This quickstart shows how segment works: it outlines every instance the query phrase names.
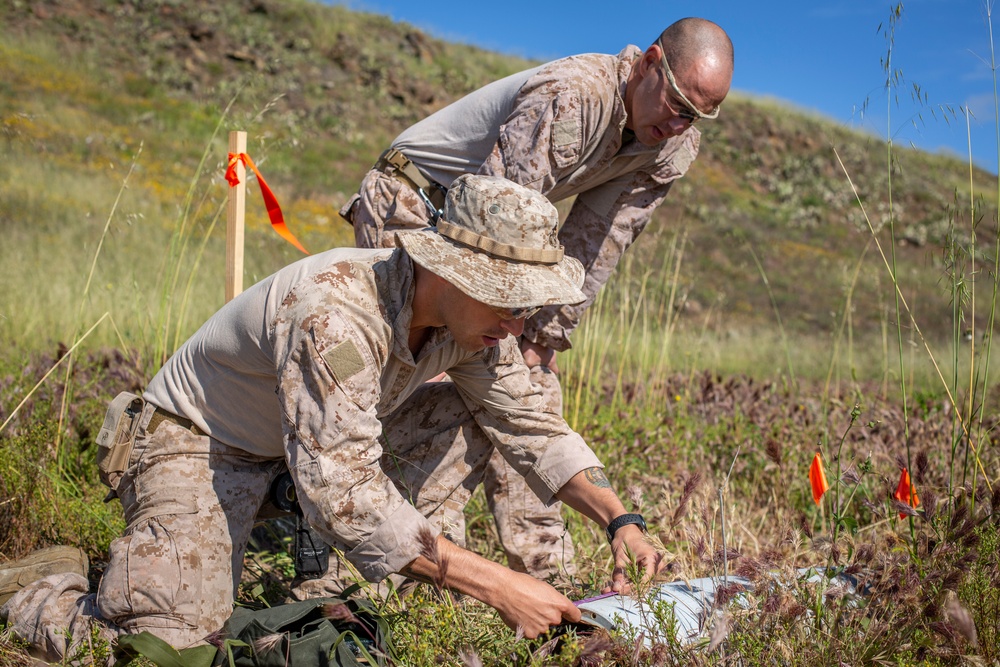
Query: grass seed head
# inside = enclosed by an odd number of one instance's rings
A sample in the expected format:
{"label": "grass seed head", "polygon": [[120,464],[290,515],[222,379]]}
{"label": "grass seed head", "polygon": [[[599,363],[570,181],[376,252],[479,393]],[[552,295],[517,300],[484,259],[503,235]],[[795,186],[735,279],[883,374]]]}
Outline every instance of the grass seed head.
{"label": "grass seed head", "polygon": [[447,586],[447,576],[449,565],[449,560],[446,556],[439,559],[437,573],[435,577],[435,584],[439,589],[444,590]]}
{"label": "grass seed head", "polygon": [[222,627],[206,636],[204,639],[205,642],[219,649],[223,649],[225,640],[227,639],[227,634]]}
{"label": "grass seed head", "polygon": [[801,531],[807,538],[812,539],[814,535],[812,527],[808,517],[805,513],[800,512],[799,517],[799,526]]}
{"label": "grass seed head", "polygon": [[273,634],[264,635],[253,642],[253,649],[256,654],[265,654],[274,650],[281,646],[284,635],[281,633],[271,633]]}
{"label": "grass seed head", "polygon": [[470,647],[468,648],[460,649],[458,653],[458,658],[461,660],[464,667],[483,667],[482,661],[477,653]]}
{"label": "grass seed head", "polygon": [[769,438],[765,446],[765,453],[768,459],[780,468],[782,463],[782,446],[775,438]]}
{"label": "grass seed head", "polygon": [[916,471],[915,482],[922,484],[926,482],[926,476],[929,466],[929,461],[926,449],[921,449],[918,453],[916,459]]}
{"label": "grass seed head", "polygon": [[730,618],[728,614],[723,613],[716,618],[709,635],[710,640],[706,650],[710,653],[716,650],[726,638],[729,634],[730,630]]}
{"label": "grass seed head", "polygon": [[644,509],[644,498],[642,488],[636,484],[631,484],[626,487],[626,494],[631,504],[635,511],[640,512]]}
{"label": "grass seed head", "polygon": [[852,465],[842,473],[841,479],[844,484],[849,485],[854,485],[860,483],[861,479],[857,469]]}
{"label": "grass seed head", "polygon": [[604,663],[604,654],[612,649],[614,645],[610,638],[604,632],[594,632],[585,641],[581,652],[578,658],[580,667],[596,667]]}
{"label": "grass seed head", "polygon": [[418,532],[417,541],[418,539],[420,550],[420,555],[435,564],[438,564],[439,557],[439,553],[436,536],[430,530],[425,527],[421,527]]}
{"label": "grass seed head", "polygon": [[737,583],[731,583],[720,586],[716,589],[715,602],[718,607],[723,607],[726,605],[738,595],[747,589],[741,584]]}
{"label": "grass seed head", "polygon": [[893,511],[909,517],[917,517],[921,515],[921,512],[907,504],[892,498],[891,503]]}
{"label": "grass seed head", "polygon": [[555,637],[541,644],[533,653],[531,657],[535,660],[544,659],[551,655],[554,650],[557,646],[560,640],[560,637]]}
{"label": "grass seed head", "polygon": [[756,581],[761,578],[767,569],[761,561],[749,556],[744,556],[739,559],[734,567],[734,572],[738,575],[746,578],[752,581]]}
{"label": "grass seed head", "polygon": [[950,527],[952,531],[958,530],[960,525],[963,523],[967,515],[968,509],[967,503],[961,500],[956,500],[953,510],[952,519],[950,523]]}
{"label": "grass seed head", "polygon": [[346,604],[340,603],[328,603],[321,606],[321,614],[326,618],[331,620],[352,622],[357,623],[358,619]]}
{"label": "grass seed head", "polygon": [[970,646],[975,647],[978,645],[978,640],[976,627],[972,616],[968,610],[963,606],[954,592],[950,592],[947,596],[943,609],[943,616],[955,629],[964,639]]}

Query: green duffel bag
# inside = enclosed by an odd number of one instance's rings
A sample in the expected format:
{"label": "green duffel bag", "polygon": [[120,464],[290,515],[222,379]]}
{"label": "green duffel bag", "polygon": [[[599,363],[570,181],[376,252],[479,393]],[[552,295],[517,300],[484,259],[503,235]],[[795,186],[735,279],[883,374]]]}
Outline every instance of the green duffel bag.
{"label": "green duffel bag", "polygon": [[334,598],[321,598],[256,610],[237,608],[224,627],[224,637],[239,642],[229,642],[220,652],[215,664],[220,666],[247,667],[343,667],[384,665],[389,664],[388,623],[367,600],[345,600]]}
{"label": "green duffel bag", "polygon": [[203,645],[178,651],[148,632],[119,637],[116,649],[116,667],[124,667],[141,655],[160,667],[321,667],[387,666],[396,662],[389,641],[389,624],[368,600],[346,600],[335,598],[319,598],[256,610],[238,607],[224,626],[219,647]]}

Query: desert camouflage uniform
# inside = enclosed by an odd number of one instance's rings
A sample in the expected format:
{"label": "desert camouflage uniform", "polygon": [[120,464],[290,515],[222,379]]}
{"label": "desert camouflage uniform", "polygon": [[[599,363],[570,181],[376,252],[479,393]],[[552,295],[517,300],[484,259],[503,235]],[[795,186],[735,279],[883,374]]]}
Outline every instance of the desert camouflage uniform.
{"label": "desert camouflage uniform", "polygon": [[[695,127],[652,148],[639,143],[625,127],[627,116],[623,100],[631,66],[642,50],[630,45],[617,55],[588,54],[570,57],[502,79],[469,95],[404,131],[393,143],[429,180],[447,186],[462,173],[495,174],[539,191],[554,202],[577,196],[558,234],[567,254],[580,260],[588,273],[583,290],[589,298],[581,304],[546,307],[525,323],[524,338],[559,351],[570,349],[570,334],[627,249],[645,227],[675,180],[683,176],[697,155],[701,135]],[[573,545],[562,524],[559,505],[543,506],[501,457],[495,456],[486,475],[486,488],[510,566],[543,578],[562,570],[572,572]],[[384,173],[374,169],[367,174],[358,192],[340,212],[353,223],[357,245],[364,247],[391,246],[393,230],[426,227],[429,223],[428,208],[413,190],[395,178],[391,167]],[[546,403],[555,411],[561,404],[561,390],[556,375],[532,376],[541,380]]]}
{"label": "desert camouflage uniform", "polygon": [[[558,415],[544,412],[513,337],[494,348],[472,353],[460,348],[446,329],[435,329],[414,359],[407,346],[413,299],[413,263],[403,250],[339,249],[299,261],[258,284],[221,309],[166,363],[145,392],[146,405],[128,468],[114,483],[125,511],[126,533],[111,544],[109,564],[96,595],[87,595],[87,580],[76,574],[50,576],[20,591],[5,607],[15,632],[55,660],[66,652],[65,628],[79,641],[94,621],[106,637],[148,630],[179,649],[195,643],[221,627],[230,614],[249,533],[273,479],[287,466],[293,477],[304,514],[322,537],[345,552],[364,577],[375,583],[413,561],[420,554],[419,530],[441,533],[444,510],[462,511],[496,445],[546,502],[578,471],[602,464]],[[155,421],[154,410],[164,410],[190,420],[189,427],[172,420]],[[425,382],[446,370],[452,383]]]}

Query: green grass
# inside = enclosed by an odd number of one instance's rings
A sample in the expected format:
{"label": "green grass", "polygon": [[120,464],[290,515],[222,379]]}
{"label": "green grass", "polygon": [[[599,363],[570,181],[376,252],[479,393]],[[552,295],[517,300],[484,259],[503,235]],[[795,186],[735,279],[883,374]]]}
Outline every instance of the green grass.
{"label": "green grass", "polygon": [[[897,149],[886,167],[886,143],[770,101],[733,96],[719,122],[704,125],[703,153],[629,253],[560,358],[566,415],[608,465],[609,477],[630,506],[643,512],[669,560],[668,578],[720,575],[724,548],[730,572],[753,578],[759,588],[724,609],[729,631],[710,652],[708,637],[690,646],[666,640],[667,615],[656,619],[660,640],[649,652],[634,635],[522,642],[487,607],[422,586],[411,597],[382,600],[408,665],[589,665],[600,652],[609,664],[964,664],[997,660],[998,525],[997,362],[990,355],[997,246],[997,178],[950,158]],[[225,132],[238,128],[250,131],[250,152],[277,194],[292,229],[312,251],[351,243],[352,234],[335,213],[382,148],[404,126],[470,89],[524,66],[522,61],[421,37],[383,18],[301,2],[273,3],[256,13],[226,2],[191,13],[186,5],[157,0],[138,11],[132,3],[98,3],[88,19],[60,14],[41,22],[23,2],[0,5],[0,109],[0,191],[0,340],[0,517],[0,557],[11,558],[48,543],[79,543],[98,565],[123,524],[118,503],[105,504],[94,464],[94,438],[109,399],[122,389],[141,389],[169,351],[223,304]],[[247,193],[246,286],[300,256],[269,230],[255,185]],[[290,587],[288,543],[278,538],[248,556],[241,601],[279,603]],[[610,552],[599,528],[568,514],[581,574],[560,587],[575,598],[596,592],[609,571]],[[863,600],[826,595],[826,589],[792,583],[793,568],[818,564],[846,566],[877,591]],[[467,508],[470,547],[489,557],[503,557],[481,492]],[[902,462],[910,468],[922,503],[912,524],[891,501]],[[816,506],[805,472],[820,450],[833,490]],[[27,664],[22,647],[0,633],[0,664]],[[219,32],[228,34],[194,43],[208,58],[191,51],[191,28]],[[238,47],[253,48],[261,66],[224,57]],[[141,38],[127,54],[111,35],[124,30]],[[774,588],[768,572],[788,577],[786,588]],[[896,308],[896,287],[910,308]],[[71,363],[62,354],[79,341]]]}

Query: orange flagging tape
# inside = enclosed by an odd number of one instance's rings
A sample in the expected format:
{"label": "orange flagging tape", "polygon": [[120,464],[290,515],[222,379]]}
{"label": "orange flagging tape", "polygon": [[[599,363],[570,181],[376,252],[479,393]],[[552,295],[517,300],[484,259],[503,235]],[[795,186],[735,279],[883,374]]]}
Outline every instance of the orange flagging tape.
{"label": "orange flagging tape", "polygon": [[305,254],[309,254],[288,228],[284,221],[283,214],[276,198],[252,160],[246,153],[229,153],[228,167],[224,176],[232,188],[240,182],[236,172],[236,165],[241,161],[253,171],[258,179],[263,200],[273,229],[283,238]]}
{"label": "orange flagging tape", "polygon": [[814,502],[819,505],[822,497],[829,488],[823,468],[820,455],[817,451],[815,455],[809,470],[809,476]]}
{"label": "orange flagging tape", "polygon": [[[900,479],[893,497],[900,501],[914,508],[919,506],[920,502],[916,492],[915,487],[911,481],[908,469],[904,467],[901,472]],[[900,520],[906,518],[907,514],[899,513]]]}

